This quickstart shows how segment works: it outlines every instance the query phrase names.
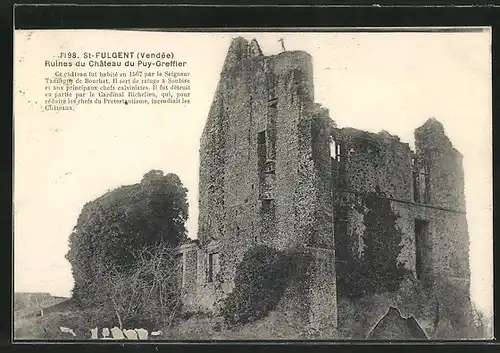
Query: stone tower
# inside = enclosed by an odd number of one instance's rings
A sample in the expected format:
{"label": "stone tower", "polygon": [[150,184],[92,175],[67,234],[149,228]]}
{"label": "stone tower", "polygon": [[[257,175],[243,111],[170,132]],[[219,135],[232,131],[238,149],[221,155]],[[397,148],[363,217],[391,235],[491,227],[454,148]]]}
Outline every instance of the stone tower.
{"label": "stone tower", "polygon": [[249,42],[242,38],[235,38],[230,46],[201,140],[200,155],[199,214],[198,238],[202,248],[212,248],[217,253],[218,271],[218,285],[214,284],[214,297],[222,297],[232,290],[235,268],[249,248],[258,244],[264,244],[279,250],[299,250],[309,253],[313,258],[307,270],[308,282],[301,284],[303,296],[300,301],[305,306],[295,317],[309,328],[332,336],[336,329],[336,297],[332,191],[329,143],[330,136],[328,111],[314,103],[312,57],[304,51],[285,51],[277,55],[264,56],[255,40]]}
{"label": "stone tower", "polygon": [[471,318],[469,257],[469,238],[466,221],[462,156],[452,145],[440,123],[432,118],[415,130],[415,151],[397,137],[385,131],[373,133],[348,127],[339,128],[332,124],[328,111],[314,102],[312,57],[304,51],[284,51],[276,55],[264,56],[257,42],[236,38],[231,42],[200,142],[199,219],[198,240],[181,246],[183,302],[191,310],[218,311],[220,302],[233,290],[236,268],[247,251],[257,245],[265,245],[285,252],[307,254],[310,260],[297,271],[302,274],[292,281],[275,311],[280,317],[270,333],[276,332],[276,327],[297,327],[299,333],[316,333],[319,338],[365,339],[391,306],[407,318],[412,316],[428,338],[442,339],[469,337]]}
{"label": "stone tower", "polygon": [[[432,212],[428,212],[421,218],[426,220],[422,232],[426,237],[429,245],[428,280],[436,300],[442,304],[438,311],[470,313],[470,299],[469,238],[465,204],[463,158],[462,154],[454,148],[444,131],[443,125],[432,117],[415,130],[415,142],[416,150],[414,167],[417,175],[417,190],[421,189],[420,194],[424,197],[423,201],[432,207]],[[457,300],[450,300],[450,293],[454,294]]]}

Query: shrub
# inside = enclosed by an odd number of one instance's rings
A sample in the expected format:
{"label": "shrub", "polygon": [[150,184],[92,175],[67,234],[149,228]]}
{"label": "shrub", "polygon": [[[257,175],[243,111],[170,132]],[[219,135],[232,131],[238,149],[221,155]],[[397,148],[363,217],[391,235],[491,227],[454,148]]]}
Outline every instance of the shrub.
{"label": "shrub", "polygon": [[292,256],[286,254],[266,246],[257,246],[247,251],[236,269],[235,278],[235,286],[233,290],[224,301],[222,307],[222,315],[226,323],[230,325],[236,325],[248,323],[264,317],[276,307],[288,285],[292,274],[294,273],[295,263]]}
{"label": "shrub", "polygon": [[474,305],[469,296],[468,289],[454,284],[448,281],[442,281],[435,284],[435,290],[440,293],[439,300],[439,305],[436,309],[435,330],[435,336],[440,339],[466,339],[491,338],[487,325],[485,315],[479,311]]}
{"label": "shrub", "polygon": [[111,327],[115,326],[124,327],[140,327],[152,330],[171,326],[179,316],[182,306],[178,277],[180,273],[174,251],[162,243],[133,252],[135,256],[135,262],[127,267],[119,270],[111,267],[99,277],[95,278],[89,291],[98,291],[99,295],[92,298],[92,302],[84,302],[89,306],[86,310],[89,314],[89,327]]}
{"label": "shrub", "polygon": [[187,191],[176,174],[163,175],[161,171],[153,170],[145,174],[141,182],[137,184],[122,187],[109,192],[84,206],[69,240],[70,249],[66,257],[71,264],[75,285],[73,289],[73,298],[85,309],[89,307],[89,303],[97,302],[100,295],[99,288],[95,286],[99,279],[111,268],[118,271],[131,265],[135,260],[133,252],[160,242],[172,248],[176,246],[186,238],[185,225],[188,215]]}

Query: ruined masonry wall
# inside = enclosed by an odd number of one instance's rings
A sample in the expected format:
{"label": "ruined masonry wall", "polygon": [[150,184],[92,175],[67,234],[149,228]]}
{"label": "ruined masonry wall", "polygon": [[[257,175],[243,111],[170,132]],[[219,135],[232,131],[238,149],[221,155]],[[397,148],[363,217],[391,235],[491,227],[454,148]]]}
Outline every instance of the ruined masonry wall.
{"label": "ruined masonry wall", "polygon": [[[217,250],[220,255],[220,288],[211,288],[198,282],[198,292],[212,296],[218,302],[233,289],[236,266],[249,248],[257,244],[265,244],[280,250],[290,250],[303,247],[307,244],[317,242],[331,249],[327,265],[310,268],[312,274],[335,278],[333,252],[331,198],[323,196],[331,187],[329,168],[322,165],[322,161],[328,161],[328,136],[326,128],[313,124],[313,120],[319,118],[314,100],[312,62],[310,55],[304,52],[285,52],[272,56],[263,56],[255,43],[237,37],[231,44],[201,141],[200,152],[200,198],[199,235],[201,251],[214,242],[218,243]],[[320,297],[314,294],[315,287],[311,285],[309,298],[318,309],[321,305]],[[319,147],[313,157],[312,136],[320,135],[323,140],[316,143]],[[335,287],[329,293],[335,302]]]}
{"label": "ruined masonry wall", "polygon": [[[453,321],[460,310],[467,310],[469,291],[468,233],[465,212],[464,180],[461,154],[453,148],[441,124],[432,118],[415,131],[416,151],[386,131],[376,134],[349,128],[331,128],[328,111],[314,103],[312,57],[303,51],[285,52],[272,56],[264,56],[255,41],[249,42],[242,38],[235,38],[231,43],[200,143],[199,226],[198,245],[185,247],[185,270],[191,272],[185,276],[185,302],[192,308],[215,311],[222,300],[233,288],[236,267],[248,249],[258,244],[264,244],[280,250],[302,249],[310,254],[312,261],[305,270],[307,276],[291,284],[277,314],[286,316],[286,322],[335,335],[338,320],[340,331],[352,338],[362,338],[386,310],[389,304],[416,318],[430,337],[444,336],[433,320],[439,315]],[[390,199],[393,210],[398,216],[397,223],[402,232],[402,249],[397,260],[412,274],[398,292],[365,297],[357,302],[340,297],[338,316],[335,267],[335,237],[348,237],[348,244],[357,256],[362,256],[364,243],[363,203],[365,194],[380,191]],[[424,289],[416,275],[415,219],[428,221],[427,262],[433,285]],[[413,169],[425,171],[428,175],[429,196],[425,206],[414,201]],[[207,283],[208,257],[211,252],[219,252],[220,272],[215,282]],[[347,234],[334,234],[335,209],[345,206],[348,225]],[[330,160],[330,135],[341,145],[340,161]],[[466,300],[447,301],[450,290]]]}
{"label": "ruined masonry wall", "polygon": [[[361,257],[364,241],[364,226],[363,213],[358,206],[363,205],[364,194],[379,190],[390,198],[393,211],[398,216],[397,224],[402,233],[401,250],[398,259],[411,274],[398,292],[373,295],[356,300],[339,298],[339,326],[345,337],[364,338],[390,304],[395,306],[408,316],[414,316],[431,338],[453,338],[466,337],[467,333],[463,329],[467,324],[466,313],[470,312],[469,288],[470,284],[469,255],[469,240],[465,210],[462,158],[445,135],[442,125],[434,119],[430,119],[415,131],[416,153],[412,152],[407,144],[401,143],[398,138],[387,133],[374,134],[349,128],[337,129],[333,135],[342,145],[345,170],[347,183],[335,190],[335,205],[346,205],[348,218],[347,234],[336,234],[335,237],[346,236],[353,253]],[[415,155],[415,169],[428,172],[428,182],[429,197],[427,201],[415,202],[413,195],[413,173],[412,159]],[[426,254],[424,261],[429,284],[425,285],[417,277],[416,260],[417,254],[422,248]],[[427,239],[420,241],[420,249],[416,248],[415,219],[428,221]],[[337,171],[333,177],[339,178]],[[333,182],[338,186],[339,179]]]}
{"label": "ruined masonry wall", "polygon": [[370,133],[350,128],[336,130],[336,139],[342,143],[342,157],[347,159],[346,167],[347,185],[348,190],[362,193],[373,192],[377,187],[390,198],[406,201],[413,201],[412,171],[412,152],[408,144],[399,142],[399,138],[394,136]]}

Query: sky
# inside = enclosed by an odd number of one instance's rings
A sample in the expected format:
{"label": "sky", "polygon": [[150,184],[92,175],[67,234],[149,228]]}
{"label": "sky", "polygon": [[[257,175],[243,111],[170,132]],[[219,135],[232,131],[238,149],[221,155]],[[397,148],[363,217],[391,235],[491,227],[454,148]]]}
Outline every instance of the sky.
{"label": "sky", "polygon": [[[327,108],[339,127],[352,127],[374,132],[385,129],[413,147],[413,130],[432,116],[443,123],[447,135],[464,157],[466,203],[470,237],[471,293],[475,304],[487,314],[492,312],[492,235],[491,36],[490,31],[467,33],[192,33],[112,31],[59,31],[16,31],[14,39],[14,161],[14,291],[50,292],[54,295],[69,296],[73,283],[70,266],[63,256],[68,250],[68,237],[84,204],[117,187],[139,182],[144,174],[153,168],[176,173],[188,189],[189,215],[187,226],[190,237],[196,238],[197,218],[199,145],[201,134],[231,39],[238,36],[257,39],[265,55],[277,54],[282,49],[278,39],[283,38],[287,50],[305,50],[313,56],[315,100]],[[79,106],[72,112],[43,112],[45,77],[52,77],[56,68],[45,68],[43,62],[62,52],[127,51],[174,52],[177,59],[187,61],[191,77],[191,104],[185,105],[137,106],[133,105]]]}

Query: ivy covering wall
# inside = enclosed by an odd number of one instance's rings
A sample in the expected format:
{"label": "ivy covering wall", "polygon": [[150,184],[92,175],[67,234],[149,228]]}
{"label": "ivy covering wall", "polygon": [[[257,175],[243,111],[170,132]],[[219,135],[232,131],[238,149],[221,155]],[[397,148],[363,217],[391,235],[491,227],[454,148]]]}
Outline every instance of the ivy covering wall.
{"label": "ivy covering wall", "polygon": [[393,212],[390,201],[379,189],[377,191],[363,196],[361,204],[354,206],[355,210],[363,214],[364,229],[363,234],[356,234],[356,238],[362,237],[363,243],[362,254],[352,245],[353,237],[345,233],[336,234],[337,262],[337,283],[339,294],[343,296],[358,298],[368,295],[379,293],[397,291],[407,271],[397,259],[401,249],[402,232],[396,223],[398,215]]}

